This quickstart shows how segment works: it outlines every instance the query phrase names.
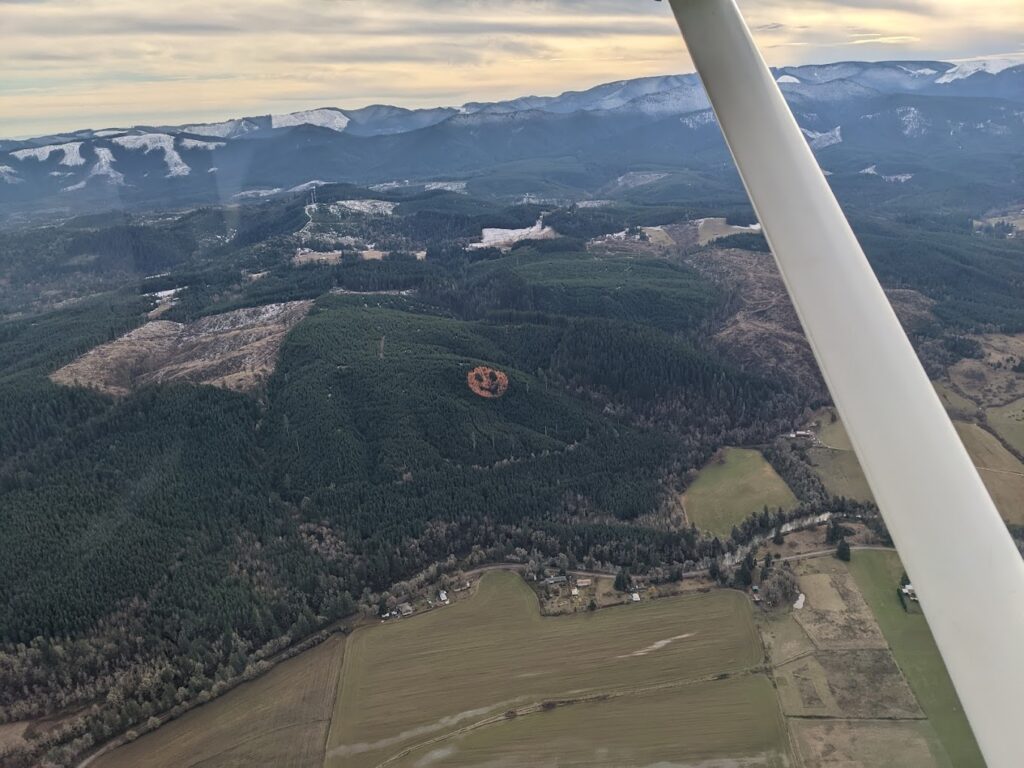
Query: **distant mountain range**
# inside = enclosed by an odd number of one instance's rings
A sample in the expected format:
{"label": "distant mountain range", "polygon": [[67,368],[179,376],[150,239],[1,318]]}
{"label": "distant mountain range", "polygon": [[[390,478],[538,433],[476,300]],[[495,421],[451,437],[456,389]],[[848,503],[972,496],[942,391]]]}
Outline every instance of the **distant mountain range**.
{"label": "distant mountain range", "polygon": [[[621,175],[636,171],[679,170],[729,177],[724,148],[699,78],[692,74],[621,81],[552,97],[535,97],[416,110],[380,105],[351,110],[328,107],[286,114],[244,117],[223,122],[78,131],[0,143],[0,212],[74,212],[113,206],[138,208],[195,204],[285,193],[314,181],[343,181],[369,185],[464,181],[477,192],[512,198],[528,194],[584,198],[610,188]],[[1024,57],[952,63],[935,61],[853,62],[780,68],[773,71],[811,145],[834,173],[860,174],[908,183],[917,172],[948,173],[967,170],[961,160],[1019,156],[1024,143]],[[1018,183],[1004,172],[991,183]]]}

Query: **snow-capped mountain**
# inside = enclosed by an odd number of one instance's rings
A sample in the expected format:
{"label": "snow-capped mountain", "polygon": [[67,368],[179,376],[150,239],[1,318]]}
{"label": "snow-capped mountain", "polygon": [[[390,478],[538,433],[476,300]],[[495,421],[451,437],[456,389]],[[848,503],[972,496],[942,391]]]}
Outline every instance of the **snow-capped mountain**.
{"label": "snow-capped mountain", "polygon": [[[75,210],[113,205],[161,205],[171,202],[190,203],[288,193],[313,179],[378,184],[413,178],[425,183],[477,176],[503,164],[554,158],[576,158],[594,167],[609,167],[603,185],[627,172],[661,166],[727,168],[725,151],[703,88],[695,73],[621,81],[561,94],[415,110],[380,104],[357,109],[323,107],[283,114],[241,117],[220,122],[78,131],[0,144],[0,209],[27,210],[44,205]],[[902,153],[954,160],[977,153],[1019,153],[1024,144],[1024,59],[1024,55],[957,61],[850,62],[778,68],[773,72],[812,148],[824,158],[851,156],[850,172],[881,163],[886,156]],[[895,177],[912,173],[895,161],[878,173]],[[908,187],[927,174],[915,173]]]}

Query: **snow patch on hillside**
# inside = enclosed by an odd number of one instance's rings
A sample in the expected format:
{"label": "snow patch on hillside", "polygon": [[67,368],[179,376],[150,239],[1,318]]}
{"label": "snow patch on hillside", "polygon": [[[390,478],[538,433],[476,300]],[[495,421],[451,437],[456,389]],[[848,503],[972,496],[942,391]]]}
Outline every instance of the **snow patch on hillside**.
{"label": "snow patch on hillside", "polygon": [[902,131],[905,136],[910,137],[919,137],[924,135],[927,131],[927,122],[916,107],[900,107],[896,111],[902,125]]}
{"label": "snow patch on hillside", "polygon": [[913,174],[907,173],[888,175],[883,175],[878,172],[876,165],[872,165],[859,171],[860,175],[867,175],[880,177],[884,181],[890,183],[905,183],[909,181],[913,178]]}
{"label": "snow patch on hillside", "polygon": [[967,78],[979,73],[997,74],[1007,69],[1024,64],[1024,54],[1012,54],[1004,57],[986,58],[974,58],[951,61],[955,66],[934,81],[939,84],[944,84]]}
{"label": "snow patch on hillside", "polygon": [[85,161],[81,154],[82,142],[72,142],[63,144],[43,146],[19,150],[10,154],[19,160],[34,159],[40,162],[45,162],[53,152],[63,152],[63,157],[59,164],[70,167],[84,165]]}
{"label": "snow patch on hillside", "polygon": [[331,206],[332,210],[342,209],[370,215],[392,215],[398,203],[378,200],[346,200],[337,202]]}
{"label": "snow patch on hillside", "polygon": [[612,205],[615,201],[603,199],[597,199],[593,200],[585,200],[577,202],[577,207],[583,209],[593,209],[605,207]]}
{"label": "snow patch on hillside", "polygon": [[448,182],[430,182],[425,185],[425,191],[436,191],[465,192],[468,183],[464,181],[450,181]]}
{"label": "snow patch on hillside", "polygon": [[97,157],[97,162],[93,165],[88,176],[83,180],[73,185],[64,188],[63,191],[69,192],[84,189],[89,179],[96,177],[104,177],[113,185],[120,186],[124,184],[124,176],[113,168],[115,160],[111,149],[103,147],[93,147]]}
{"label": "snow patch on hillside", "polygon": [[204,123],[181,126],[179,131],[205,136],[212,136],[222,138],[233,138],[256,130],[260,127],[250,120],[242,118],[213,123]]}
{"label": "snow patch on hillside", "polygon": [[240,192],[233,195],[233,198],[240,199],[262,198],[272,196],[281,192],[283,188],[274,188],[270,189],[257,189]]}
{"label": "snow patch on hillside", "polygon": [[24,181],[20,178],[14,168],[6,165],[0,165],[0,181],[9,184],[16,184]]}
{"label": "snow patch on hillside", "polygon": [[787,74],[777,78],[776,82],[782,84],[799,84],[801,81],[797,78],[791,75]]}
{"label": "snow patch on hillside", "polygon": [[696,129],[714,123],[716,119],[713,111],[709,109],[679,118],[681,123],[691,129]]}
{"label": "snow patch on hillside", "polygon": [[619,177],[613,184],[614,187],[623,190],[636,188],[654,183],[667,177],[668,173],[652,172],[629,172]]}
{"label": "snow patch on hillside", "polygon": [[154,133],[131,136],[116,137],[110,141],[129,150],[141,150],[146,154],[155,151],[161,151],[164,156],[164,161],[168,169],[167,177],[180,177],[189,175],[191,169],[182,159],[174,147],[174,137],[167,134]]}
{"label": "snow patch on hillside", "polygon": [[467,249],[474,250],[493,247],[500,248],[507,248],[518,242],[525,240],[552,239],[558,236],[553,228],[544,225],[542,216],[532,227],[523,229],[510,229],[486,228],[482,230],[482,242],[470,244]]}
{"label": "snow patch on hillside", "polygon": [[185,138],[181,140],[180,145],[182,149],[189,150],[195,149],[212,151],[226,146],[226,142],[215,142]]}
{"label": "snow patch on hillside", "polygon": [[810,147],[815,150],[820,150],[843,142],[841,126],[837,126],[831,130],[826,132],[819,132],[807,129],[801,129],[803,133],[808,140]]}
{"label": "snow patch on hillside", "polygon": [[314,110],[303,111],[282,115],[271,115],[271,123],[273,128],[289,127],[307,124],[327,128],[339,132],[343,132],[351,120],[343,113],[333,109],[316,109]]}

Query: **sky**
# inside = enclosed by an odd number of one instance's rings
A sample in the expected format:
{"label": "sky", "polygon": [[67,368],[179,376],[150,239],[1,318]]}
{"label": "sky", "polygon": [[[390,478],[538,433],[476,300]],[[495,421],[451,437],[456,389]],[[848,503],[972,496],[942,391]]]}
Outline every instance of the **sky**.
{"label": "sky", "polygon": [[[667,3],[648,0],[17,0],[0,0],[0,136],[21,137],[71,129],[193,122],[328,106],[356,108],[377,102],[413,107],[497,100],[531,94],[547,95],[626,78],[693,71]],[[913,59],[951,60],[1024,51],[1024,0],[738,0],[769,64],[780,65],[852,60]]]}

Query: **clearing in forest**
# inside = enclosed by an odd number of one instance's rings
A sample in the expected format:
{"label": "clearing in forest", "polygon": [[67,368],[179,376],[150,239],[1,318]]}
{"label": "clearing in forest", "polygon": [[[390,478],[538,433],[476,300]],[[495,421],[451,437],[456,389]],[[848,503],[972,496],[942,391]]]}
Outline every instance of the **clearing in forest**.
{"label": "clearing in forest", "polygon": [[1015,370],[1024,359],[1024,335],[990,334],[972,337],[981,346],[982,356],[977,359],[971,358],[963,359],[949,369],[949,379],[968,398],[988,407],[1001,406],[1024,397],[1024,374]]}
{"label": "clearing in forest", "polygon": [[503,758],[502,764],[544,764],[555,754],[566,764],[599,766],[652,764],[689,751],[692,760],[734,760],[745,765],[783,766],[786,734],[767,680],[758,671],[762,656],[748,600],[737,592],[723,591],[662,599],[567,616],[541,617],[536,595],[518,575],[506,572],[485,573],[473,598],[416,617],[357,630],[349,639],[324,764],[330,768],[394,765],[476,765]]}
{"label": "clearing in forest", "polygon": [[700,529],[717,535],[728,536],[732,528],[767,506],[773,508],[794,509],[798,503],[796,497],[759,451],[727,447],[721,451],[702,469],[697,478],[686,491],[682,499],[688,519]]}
{"label": "clearing in forest", "polygon": [[113,341],[95,348],[52,374],[51,379],[58,384],[89,387],[111,395],[124,396],[139,387],[151,384],[179,381],[244,391],[257,387],[271,375],[276,367],[279,349],[286,335],[308,314],[313,301],[297,301],[242,309],[218,315],[208,316],[187,324],[160,320],[150,322]]}
{"label": "clearing in forest", "polygon": [[102,756],[93,763],[93,768],[179,768],[183,766],[212,765],[225,766],[271,765],[283,768],[320,768],[323,763],[325,739],[336,693],[337,676],[343,660],[345,640],[340,636],[334,636],[318,646],[278,665],[268,673],[196,709],[131,743]]}

